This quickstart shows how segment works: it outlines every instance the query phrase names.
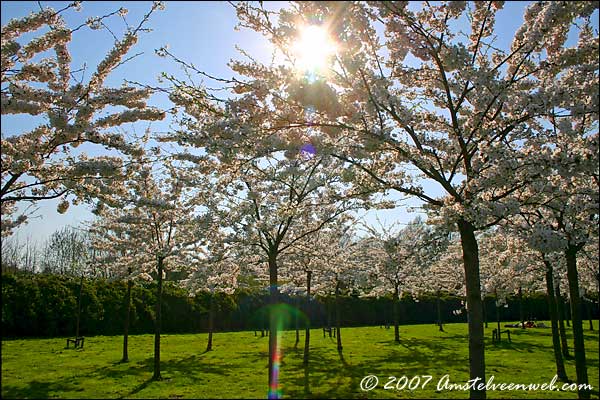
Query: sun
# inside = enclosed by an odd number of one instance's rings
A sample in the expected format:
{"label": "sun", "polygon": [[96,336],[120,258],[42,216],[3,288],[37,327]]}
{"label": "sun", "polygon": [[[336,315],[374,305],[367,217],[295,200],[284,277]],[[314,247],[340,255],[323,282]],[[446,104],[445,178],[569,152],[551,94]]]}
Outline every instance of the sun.
{"label": "sun", "polygon": [[316,25],[309,25],[302,28],[299,36],[293,47],[293,52],[296,58],[296,67],[300,72],[307,73],[321,73],[325,71],[330,63],[330,58],[335,54],[336,48],[329,35],[325,27]]}

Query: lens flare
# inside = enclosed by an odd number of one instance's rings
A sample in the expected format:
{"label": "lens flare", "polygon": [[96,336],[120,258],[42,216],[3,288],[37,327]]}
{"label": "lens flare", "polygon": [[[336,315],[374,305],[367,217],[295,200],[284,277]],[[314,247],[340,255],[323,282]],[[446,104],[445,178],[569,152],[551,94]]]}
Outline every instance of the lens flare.
{"label": "lens flare", "polygon": [[307,158],[310,158],[316,154],[316,148],[311,143],[307,143],[301,146],[300,152]]}
{"label": "lens flare", "polygon": [[[274,351],[272,355],[272,362],[273,366],[272,368],[271,383],[269,388],[268,399],[279,399],[282,394],[281,390],[279,387],[279,375],[281,364],[281,333],[282,327],[278,326],[276,328],[276,345]],[[281,319],[276,317],[278,322],[277,323],[279,326]]]}
{"label": "lens flare", "polygon": [[283,330],[292,325],[290,323],[293,316],[298,316],[305,320],[305,315],[296,308],[287,304],[280,303],[273,306],[269,306],[268,310],[272,317],[271,321],[274,323],[275,335],[275,346],[271,355],[272,367],[270,383],[268,393],[268,399],[279,399],[282,395],[282,391],[279,385],[279,378],[281,370],[281,362],[283,354],[281,343]]}

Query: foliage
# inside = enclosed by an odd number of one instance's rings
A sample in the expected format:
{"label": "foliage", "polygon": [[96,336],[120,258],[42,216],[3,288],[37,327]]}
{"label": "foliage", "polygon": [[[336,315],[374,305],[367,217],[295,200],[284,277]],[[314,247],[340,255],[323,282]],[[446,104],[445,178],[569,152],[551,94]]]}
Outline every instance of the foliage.
{"label": "foliage", "polygon": [[[62,336],[71,335],[74,329],[79,283],[79,277],[61,275],[20,273],[16,274],[2,274],[2,334],[9,337]],[[124,324],[123,299],[127,283],[119,280],[112,281],[101,278],[91,279],[85,278],[82,301],[81,328],[82,335],[117,335],[122,333]],[[175,282],[167,281],[164,289],[163,308],[168,311],[163,315],[164,330],[168,333],[187,333],[204,331],[207,327],[209,297],[203,290],[192,297]],[[234,294],[215,293],[217,311],[215,324],[216,330],[238,330],[263,328],[265,307],[268,303],[268,293],[239,289]],[[383,325],[392,321],[390,297],[371,298],[343,295],[340,300],[342,326]],[[130,332],[134,334],[149,333],[154,331],[155,282],[134,285],[132,292],[132,311]],[[400,323],[432,323],[436,320],[435,297],[423,296],[416,299],[409,295],[400,299]],[[310,310],[312,327],[324,326],[327,322],[327,298],[319,295],[307,305],[304,296],[300,295],[298,304],[303,312]],[[461,298],[442,292],[442,309],[447,322],[464,322],[467,316],[461,311]],[[532,318],[543,319],[547,317],[546,298],[542,295],[537,295],[526,292],[524,296],[527,313]],[[509,308],[503,312],[503,319],[519,319],[517,299],[513,296],[507,296]],[[297,304],[295,297],[283,294],[280,300],[291,305]],[[493,307],[493,299],[489,298],[489,310]],[[596,317],[597,310],[591,310]],[[596,302],[597,297],[589,296]]]}
{"label": "foliage", "polygon": [[[0,206],[2,211],[2,236],[10,235],[14,228],[27,221],[27,213],[18,214],[17,205],[48,199],[62,198],[56,211],[64,213],[69,206],[68,196],[74,204],[94,199],[108,190],[113,190],[118,180],[128,173],[122,157],[109,155],[88,156],[85,152],[73,150],[81,145],[114,150],[121,154],[138,154],[142,148],[140,143],[128,142],[125,134],[109,131],[136,121],[150,121],[164,119],[164,111],[145,105],[152,91],[125,84],[118,89],[105,86],[106,77],[115,69],[127,61],[125,57],[136,43],[146,21],[159,5],[155,3],[137,27],[129,26],[121,39],[115,38],[114,46],[97,66],[88,80],[84,81],[85,67],[79,70],[71,65],[71,56],[67,47],[74,33],[87,25],[92,29],[105,28],[107,18],[119,13],[124,18],[127,10],[123,9],[99,18],[90,18],[87,23],[75,28],[67,27],[62,14],[71,8],[80,9],[77,1],[58,11],[48,7],[19,19],[13,19],[2,27],[1,88],[2,115],[17,114],[30,114],[39,125],[29,131],[2,138]],[[75,78],[78,72],[82,73],[80,81]],[[30,32],[36,35],[27,41]]]}

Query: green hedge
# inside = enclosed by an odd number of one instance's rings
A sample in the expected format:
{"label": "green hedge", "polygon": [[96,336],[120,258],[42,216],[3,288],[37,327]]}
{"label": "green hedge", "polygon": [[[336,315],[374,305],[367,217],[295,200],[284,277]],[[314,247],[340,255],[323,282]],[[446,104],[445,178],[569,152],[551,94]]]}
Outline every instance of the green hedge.
{"label": "green hedge", "polygon": [[[4,337],[45,336],[69,336],[75,333],[77,302],[80,278],[60,275],[19,273],[15,274],[2,274],[2,333]],[[81,335],[116,335],[123,333],[126,282],[100,279],[84,279],[80,328]],[[208,323],[208,293],[201,293],[196,296],[188,296],[187,292],[170,282],[164,284],[162,329],[164,333],[190,333],[206,331]],[[216,295],[217,314],[214,327],[219,331],[260,329],[267,326],[266,307],[268,300],[265,292],[258,293],[239,291],[234,295]],[[341,296],[340,301],[342,326],[380,325],[393,322],[390,298],[360,298],[356,296]],[[154,314],[156,285],[152,282],[133,286],[130,334],[152,333],[154,329]],[[399,321],[406,324],[425,323],[434,323],[437,318],[436,299],[432,297],[421,298],[418,302],[407,296],[399,304]],[[310,314],[311,326],[318,327],[333,321],[333,301],[321,298],[314,299],[308,305],[304,297],[298,300],[282,295],[282,300],[292,305],[299,304],[301,310]],[[546,297],[540,294],[525,297],[523,305],[526,319],[548,319]],[[466,322],[465,312],[456,315],[452,312],[461,308],[460,299],[450,296],[443,296],[441,304],[444,322]],[[508,308],[501,308],[501,319],[515,321],[519,319],[519,305],[517,299],[509,298]],[[488,321],[496,321],[494,299],[487,298],[486,303]],[[292,310],[289,327],[293,327],[295,323]],[[298,325],[304,326],[301,313]],[[597,318],[597,308],[593,307],[594,317]]]}

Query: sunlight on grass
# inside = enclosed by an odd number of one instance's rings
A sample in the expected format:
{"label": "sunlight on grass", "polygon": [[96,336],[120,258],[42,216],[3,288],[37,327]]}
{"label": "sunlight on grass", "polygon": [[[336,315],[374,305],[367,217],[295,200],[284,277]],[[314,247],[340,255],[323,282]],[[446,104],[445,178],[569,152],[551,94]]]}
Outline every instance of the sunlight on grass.
{"label": "sunlight on grass", "polygon": [[[81,350],[65,349],[65,338],[8,340],[2,342],[2,398],[267,398],[268,338],[255,337],[253,332],[216,333],[213,352],[205,352],[207,334],[167,335],[162,336],[162,374],[165,379],[159,382],[152,382],[152,335],[130,336],[130,363],[120,363],[122,338],[99,336],[86,338],[85,348]],[[311,360],[308,370],[302,366],[303,341],[294,349],[295,333],[287,330],[283,335],[280,381],[283,397],[290,398],[468,398],[468,391],[436,391],[437,381],[447,373],[452,383],[465,383],[468,378],[467,324],[448,324],[444,333],[432,325],[401,326],[401,344],[393,344],[393,331],[377,327],[342,329],[344,351],[341,357],[336,350],[335,339],[324,338],[321,329],[311,331]],[[554,367],[550,329],[513,330],[512,343],[491,344],[491,325],[486,331],[486,369],[488,376],[494,375],[496,383],[549,383],[554,375]],[[588,372],[595,397],[598,393],[598,332],[586,331],[586,350],[588,361]],[[391,375],[399,378],[404,375],[409,378],[419,375],[432,375],[432,379],[423,390],[384,390],[383,386]],[[488,398],[577,398],[576,392],[549,392],[489,391]],[[373,374],[379,378],[379,387],[366,393],[359,388],[362,377]],[[574,361],[567,360],[567,371],[570,378],[575,379]]]}

